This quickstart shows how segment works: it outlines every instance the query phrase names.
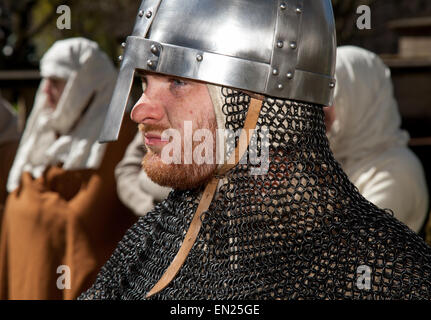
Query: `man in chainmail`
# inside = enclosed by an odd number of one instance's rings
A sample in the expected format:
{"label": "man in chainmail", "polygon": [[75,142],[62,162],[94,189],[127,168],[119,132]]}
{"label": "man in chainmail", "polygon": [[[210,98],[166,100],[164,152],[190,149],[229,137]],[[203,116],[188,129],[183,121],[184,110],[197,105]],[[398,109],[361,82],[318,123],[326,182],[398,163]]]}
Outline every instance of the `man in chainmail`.
{"label": "man in chainmail", "polygon": [[[93,286],[80,299],[429,299],[431,295],[431,249],[410,229],[362,197],[333,158],[325,133],[323,105],[330,105],[334,82],[335,45],[334,24],[330,0],[281,1],[253,0],[244,1],[164,0],[159,1],[143,1],[133,36],[128,38],[121,71],[102,138],[106,141],[116,139],[129,85],[137,68],[143,80],[144,93],[132,111],[132,119],[139,123],[149,152],[143,162],[144,169],[154,181],[174,189],[167,198],[130,229],[100,273]],[[204,128],[220,136],[215,129],[228,129],[227,138],[242,128],[233,150],[227,146],[222,164],[165,164],[161,156],[168,143],[161,131],[176,129],[182,137],[181,156],[185,158],[187,142],[191,139],[186,130],[186,121],[192,121],[194,132]],[[249,147],[240,147],[244,137]],[[262,50],[269,41],[270,51]],[[262,155],[260,163],[251,160]]]}

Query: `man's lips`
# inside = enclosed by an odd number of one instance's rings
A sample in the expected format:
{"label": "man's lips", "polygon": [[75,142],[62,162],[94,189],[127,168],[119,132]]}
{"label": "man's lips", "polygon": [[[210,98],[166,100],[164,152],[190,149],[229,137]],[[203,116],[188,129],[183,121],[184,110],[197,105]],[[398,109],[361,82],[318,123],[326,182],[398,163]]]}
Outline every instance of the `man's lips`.
{"label": "man's lips", "polygon": [[145,143],[148,146],[154,146],[167,143],[169,141],[163,140],[162,140],[161,136],[156,134],[152,134],[146,133],[145,135],[144,133]]}

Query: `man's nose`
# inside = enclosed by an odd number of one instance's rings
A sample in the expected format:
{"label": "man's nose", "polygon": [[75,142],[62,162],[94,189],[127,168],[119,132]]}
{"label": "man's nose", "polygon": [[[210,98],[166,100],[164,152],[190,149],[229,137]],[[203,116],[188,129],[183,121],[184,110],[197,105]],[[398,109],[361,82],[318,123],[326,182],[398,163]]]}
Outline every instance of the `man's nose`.
{"label": "man's nose", "polygon": [[131,115],[131,119],[135,122],[139,124],[155,124],[162,120],[164,116],[164,112],[161,101],[144,93],[143,93],[141,97],[135,105],[132,110]]}
{"label": "man's nose", "polygon": [[51,81],[47,80],[43,89],[43,92],[46,94],[50,94],[52,91],[52,86]]}

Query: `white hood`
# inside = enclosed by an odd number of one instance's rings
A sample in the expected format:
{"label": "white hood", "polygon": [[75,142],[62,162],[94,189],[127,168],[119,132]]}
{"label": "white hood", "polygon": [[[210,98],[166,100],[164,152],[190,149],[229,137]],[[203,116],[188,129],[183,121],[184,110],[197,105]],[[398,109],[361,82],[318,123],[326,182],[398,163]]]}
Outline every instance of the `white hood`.
{"label": "white hood", "polygon": [[99,49],[96,43],[83,38],[74,38],[56,42],[43,58],[41,62],[41,73],[43,77],[55,77],[67,79],[67,83],[54,112],[49,108],[47,102],[47,96],[43,91],[45,80],[42,81],[37,93],[33,109],[26,126],[17,154],[16,158],[10,173],[7,186],[9,193],[18,187],[21,175],[25,171],[29,172],[36,178],[40,177],[47,167],[63,163],[63,168],[67,170],[80,169],[98,169],[107,146],[98,143],[99,134],[102,128],[113,90],[117,73],[113,65],[106,55]]}

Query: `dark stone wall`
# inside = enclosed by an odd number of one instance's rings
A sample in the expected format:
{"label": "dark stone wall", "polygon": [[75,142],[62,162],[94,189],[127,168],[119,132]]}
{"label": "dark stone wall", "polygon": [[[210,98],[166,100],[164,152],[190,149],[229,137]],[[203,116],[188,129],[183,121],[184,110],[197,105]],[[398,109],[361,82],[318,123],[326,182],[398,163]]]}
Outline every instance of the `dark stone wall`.
{"label": "dark stone wall", "polygon": [[[379,54],[386,53],[398,53],[398,38],[396,33],[388,28],[388,22],[399,19],[427,16],[431,16],[431,0],[374,0],[370,5],[372,21],[372,30],[358,30],[356,26],[356,21],[358,17],[355,10],[349,14],[343,17],[336,17],[336,19],[346,19],[342,29],[339,33],[338,39],[339,45],[344,45],[348,44],[357,45],[363,47]],[[358,3],[366,4],[367,0]]]}

